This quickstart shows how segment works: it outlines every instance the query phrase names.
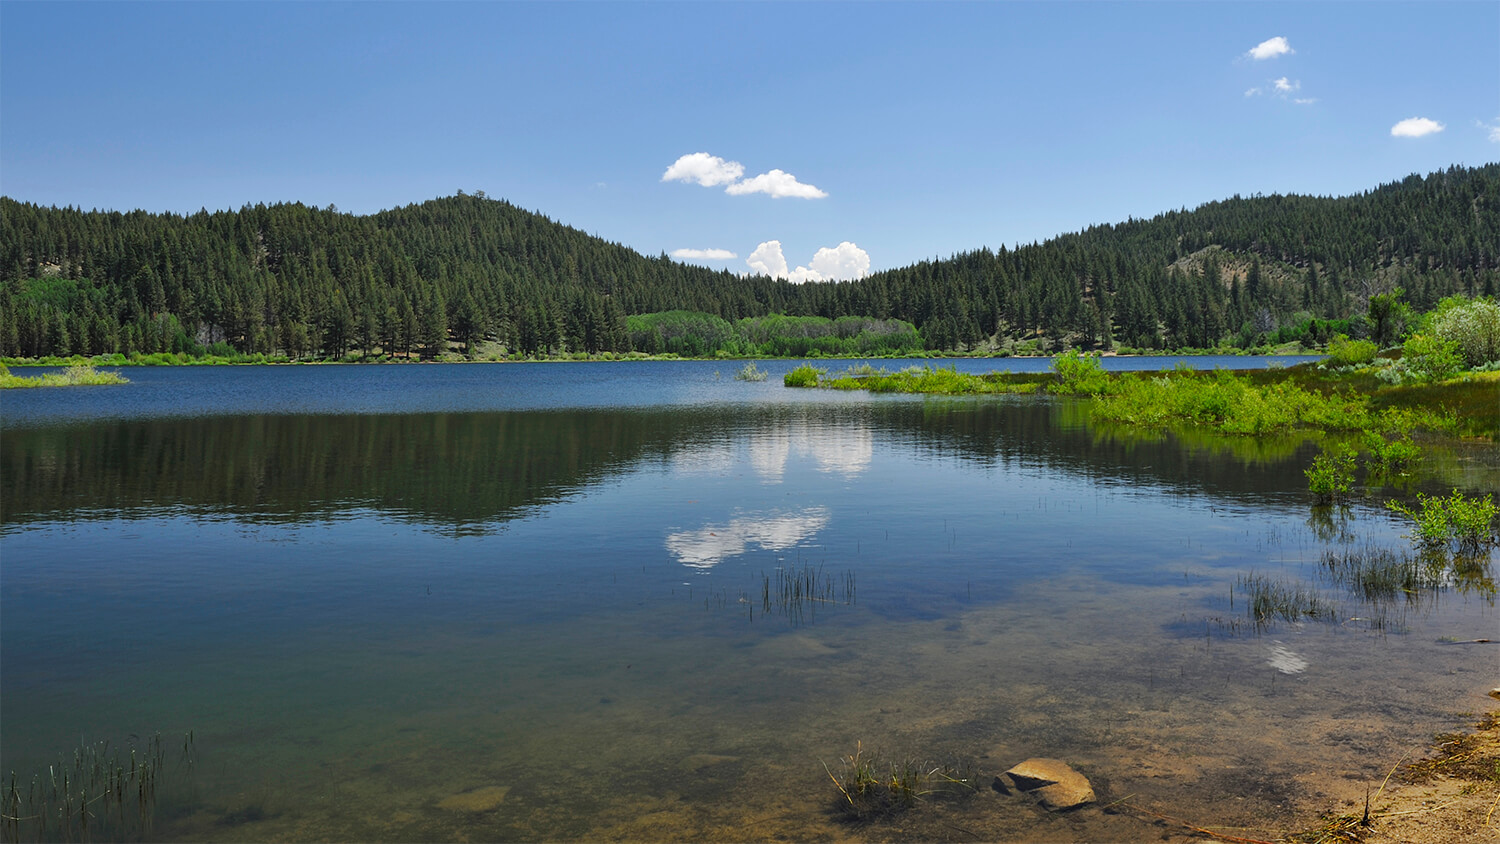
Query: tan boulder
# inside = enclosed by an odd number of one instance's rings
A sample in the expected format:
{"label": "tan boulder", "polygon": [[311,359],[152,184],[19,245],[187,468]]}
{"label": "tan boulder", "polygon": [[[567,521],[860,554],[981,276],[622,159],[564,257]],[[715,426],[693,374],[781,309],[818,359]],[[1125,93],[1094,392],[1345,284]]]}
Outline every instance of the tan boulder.
{"label": "tan boulder", "polygon": [[1003,776],[1018,790],[1029,794],[1039,800],[1045,808],[1054,811],[1065,810],[1093,802],[1096,798],[1089,780],[1061,760],[1046,758],[1031,758],[1011,768]]}

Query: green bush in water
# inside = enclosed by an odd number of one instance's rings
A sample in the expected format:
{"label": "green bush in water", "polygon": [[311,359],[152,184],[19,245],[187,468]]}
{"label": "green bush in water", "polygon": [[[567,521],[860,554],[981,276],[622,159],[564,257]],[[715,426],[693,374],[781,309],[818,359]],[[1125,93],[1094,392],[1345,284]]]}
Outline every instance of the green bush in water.
{"label": "green bush in water", "polygon": [[1304,471],[1309,483],[1309,489],[1318,504],[1327,504],[1342,500],[1347,497],[1353,485],[1355,462],[1355,453],[1347,447],[1340,447],[1332,450],[1326,450],[1315,457],[1312,466]]}
{"label": "green bush in water", "polygon": [[784,386],[789,387],[818,387],[819,377],[825,371],[808,364],[803,364],[788,372],[784,377]]}
{"label": "green bush in water", "polygon": [[1445,549],[1455,539],[1462,550],[1474,552],[1493,542],[1492,524],[1499,509],[1490,495],[1470,498],[1454,489],[1449,497],[1418,495],[1416,510],[1395,500],[1387,501],[1387,508],[1412,519],[1414,530],[1408,537],[1429,550]]}

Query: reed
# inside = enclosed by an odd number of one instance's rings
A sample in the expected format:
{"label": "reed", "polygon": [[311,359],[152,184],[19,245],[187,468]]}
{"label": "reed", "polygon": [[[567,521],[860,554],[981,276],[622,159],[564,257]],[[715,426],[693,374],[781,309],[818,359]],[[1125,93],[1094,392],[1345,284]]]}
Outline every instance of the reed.
{"label": "reed", "polygon": [[1398,600],[1417,604],[1422,598],[1443,588],[1446,578],[1447,562],[1430,558],[1420,559],[1408,553],[1399,554],[1388,549],[1367,546],[1342,552],[1324,551],[1322,565],[1332,581],[1345,588],[1355,596],[1371,603],[1390,603]]}
{"label": "reed", "polygon": [[[158,796],[168,773],[169,754],[159,732],[138,746],[133,739],[125,746],[113,746],[107,741],[80,746],[25,780],[12,770],[0,799],[0,838],[10,841],[113,841],[139,839],[151,830]],[[189,775],[196,764],[197,751],[192,731],[184,734],[179,761]]]}
{"label": "reed", "polygon": [[1237,584],[1238,589],[1247,599],[1247,611],[1259,630],[1279,619],[1294,623],[1306,619],[1331,621],[1336,619],[1337,613],[1333,604],[1321,596],[1314,590],[1274,580],[1265,575],[1253,573],[1239,577]]}
{"label": "reed", "polygon": [[846,571],[837,576],[825,573],[822,567],[804,565],[800,568],[777,568],[773,574],[762,574],[761,604],[763,615],[777,614],[784,616],[794,625],[814,622],[818,604],[851,605],[856,601],[857,585],[854,572]]}
{"label": "reed", "polygon": [[837,792],[835,800],[840,810],[852,820],[867,820],[903,812],[925,801],[937,798],[961,799],[977,794],[977,776],[973,764],[965,761],[937,763],[909,758],[898,760],[882,760],[876,754],[864,751],[861,743],[857,743],[856,752],[841,758],[837,775],[824,762],[824,767]]}

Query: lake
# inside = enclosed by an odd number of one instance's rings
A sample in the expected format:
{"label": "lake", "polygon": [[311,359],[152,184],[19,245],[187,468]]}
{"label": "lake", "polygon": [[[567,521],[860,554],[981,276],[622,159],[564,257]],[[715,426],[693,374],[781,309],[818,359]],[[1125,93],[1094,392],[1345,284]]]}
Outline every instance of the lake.
{"label": "lake", "polygon": [[[763,361],[767,382],[737,382],[738,361],[479,365],[127,368],[128,386],[7,391],[0,400],[0,747],[21,782],[84,742],[127,746],[159,731],[170,749],[192,730],[196,763],[165,781],[149,837],[167,840],[1120,840],[1162,836],[1152,817],[1094,806],[1057,816],[989,788],[994,775],[1031,756],[1063,758],[1090,778],[1100,798],[1266,838],[1377,785],[1400,756],[1484,707],[1495,669],[1495,646],[1464,643],[1496,632],[1491,553],[1480,575],[1447,579],[1399,600],[1367,601],[1336,582],[1323,555],[1409,549],[1404,527],[1383,503],[1398,492],[1375,484],[1340,512],[1311,509],[1303,472],[1320,446],[1313,435],[1247,441],[1187,431],[1154,435],[1093,425],[1079,403],[1042,397],[931,398],[785,389],[780,378],[795,362]],[[851,754],[975,773],[972,798],[930,799],[894,817],[850,823],[831,779]],[[1406,490],[1500,489],[1494,447],[1435,447]],[[1336,608],[1333,620],[1256,625],[1245,609],[1246,577],[1305,587]],[[966,371],[1042,371],[1046,360],[942,361]],[[1169,369],[1177,359],[1112,358],[1105,368]],[[1261,366],[1264,358],[1186,359],[1193,366]]]}

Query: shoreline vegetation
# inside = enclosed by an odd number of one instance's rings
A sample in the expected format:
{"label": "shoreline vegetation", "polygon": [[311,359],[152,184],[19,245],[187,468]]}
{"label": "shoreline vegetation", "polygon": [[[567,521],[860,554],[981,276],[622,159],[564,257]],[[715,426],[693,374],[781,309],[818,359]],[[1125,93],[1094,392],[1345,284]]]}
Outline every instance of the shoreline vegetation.
{"label": "shoreline vegetation", "polygon": [[[1063,353],[1032,348],[1024,351],[1002,350],[945,351],[916,349],[911,351],[810,353],[806,354],[740,353],[617,352],[537,354],[507,353],[503,349],[470,357],[454,351],[437,357],[390,355],[375,351],[370,354],[351,353],[339,358],[289,357],[285,354],[249,354],[200,348],[174,352],[24,357],[0,356],[0,364],[12,367],[53,367],[78,365],[109,366],[320,365],[359,364],[599,362],[606,361],[667,361],[690,360],[721,361],[800,360],[915,360],[1050,359]],[[1327,354],[1324,347],[1293,343],[1245,349],[1233,346],[1153,350],[1122,347],[1098,354],[1103,357],[1235,357],[1314,356]]]}
{"label": "shoreline vegetation", "polygon": [[1261,435],[1300,430],[1367,435],[1382,439],[1370,449],[1381,455],[1399,450],[1414,431],[1500,439],[1500,370],[1462,373],[1436,383],[1386,384],[1373,367],[1346,373],[1315,364],[1242,372],[1196,370],[1183,366],[1165,372],[1105,372],[1094,357],[1074,353],[1056,357],[1051,372],[966,374],[952,369],[917,366],[895,371],[864,365],[833,373],[807,362],[787,373],[783,382],[789,387],[955,396],[1043,394],[1088,399],[1090,415],[1097,420],[1156,430],[1186,424],[1230,435]]}
{"label": "shoreline vegetation", "polygon": [[[1416,456],[1410,440],[1414,431],[1500,439],[1500,303],[1484,298],[1452,297],[1421,318],[1413,318],[1401,344],[1382,351],[1375,342],[1336,335],[1329,341],[1326,358],[1318,363],[1247,372],[1203,371],[1182,365],[1170,372],[1105,372],[1097,355],[1071,350],[1053,358],[1051,373],[968,373],[919,365],[894,372],[865,363],[835,374],[807,362],[784,375],[785,386],[895,393],[958,395],[1043,393],[1087,399],[1090,415],[1096,420],[1147,429],[1189,425],[1231,435],[1264,435],[1299,429],[1363,435],[1376,461],[1389,467]],[[1331,482],[1321,489],[1325,503],[1337,497],[1341,483]],[[1318,470],[1324,475],[1340,471],[1334,454]]]}
{"label": "shoreline vegetation", "polygon": [[128,380],[117,372],[97,370],[92,364],[79,362],[69,365],[63,372],[29,376],[20,376],[12,374],[6,364],[0,363],[0,389],[70,386],[92,386],[126,384]]}

